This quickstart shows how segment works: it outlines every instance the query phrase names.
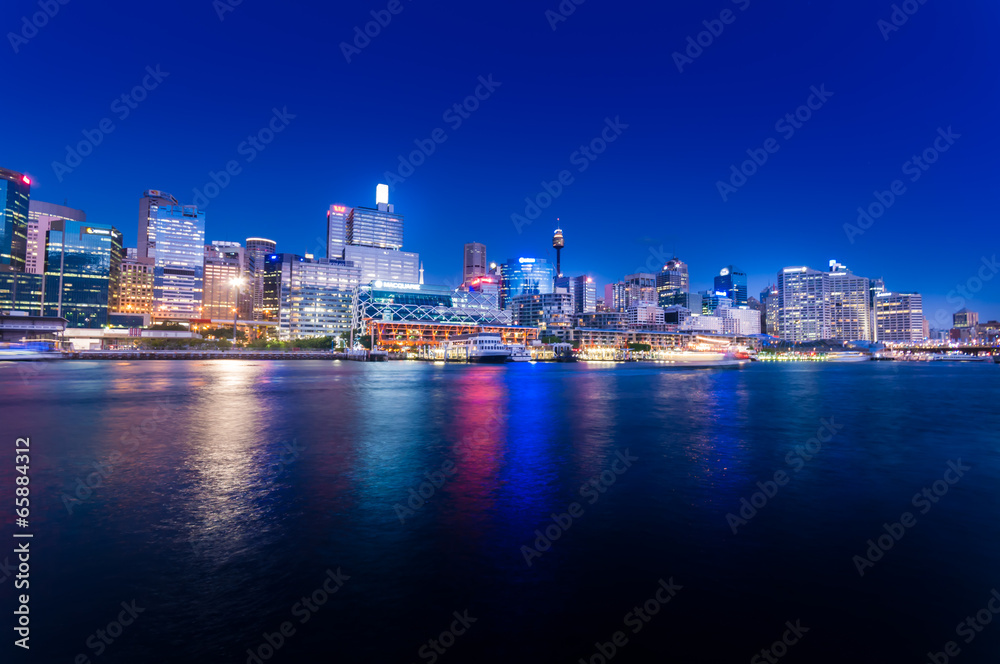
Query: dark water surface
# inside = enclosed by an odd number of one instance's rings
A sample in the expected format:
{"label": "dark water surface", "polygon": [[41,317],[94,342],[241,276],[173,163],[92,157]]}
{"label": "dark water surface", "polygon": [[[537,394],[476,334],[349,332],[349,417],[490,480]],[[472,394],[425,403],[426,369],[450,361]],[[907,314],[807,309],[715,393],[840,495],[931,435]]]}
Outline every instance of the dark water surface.
{"label": "dark water surface", "polygon": [[[798,624],[805,629],[768,655],[783,662],[923,662],[955,640],[961,664],[999,661],[1000,619],[987,609],[1000,583],[1000,366],[907,363],[751,365],[740,370],[674,371],[644,365],[518,365],[502,367],[314,362],[161,362],[0,365],[0,416],[4,530],[0,549],[4,662],[257,662],[321,662],[748,662]],[[13,647],[13,633],[15,532],[31,532],[30,587],[31,651]],[[30,527],[14,525],[15,438],[30,437]],[[857,562],[887,529],[902,535],[871,565]],[[737,522],[742,498],[761,506],[744,523]],[[955,627],[981,610],[995,624]],[[134,619],[121,607],[134,601],[140,612]],[[910,527],[893,525],[908,511]]]}

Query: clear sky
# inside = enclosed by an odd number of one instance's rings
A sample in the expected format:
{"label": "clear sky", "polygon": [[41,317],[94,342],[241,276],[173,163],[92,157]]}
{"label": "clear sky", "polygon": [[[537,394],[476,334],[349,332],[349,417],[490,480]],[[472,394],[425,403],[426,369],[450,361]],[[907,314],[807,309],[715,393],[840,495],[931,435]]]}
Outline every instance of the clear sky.
{"label": "clear sky", "polygon": [[[270,236],[283,252],[320,253],[329,204],[372,205],[377,183],[396,173],[391,200],[406,217],[405,249],[421,252],[429,283],[459,280],[463,242],[484,241],[491,261],[520,256],[554,257],[550,239],[558,217],[565,234],[564,273],[594,275],[600,286],[675,253],[690,264],[693,289],[708,288],[721,267],[733,263],[748,272],[753,296],[784,266],[807,265],[823,270],[831,258],[896,290],[922,292],[928,317],[966,307],[1000,319],[998,232],[1000,6],[993,0],[908,0],[895,16],[891,1],[714,0],[680,3],[612,3],[601,0],[484,3],[408,0],[320,3],[237,0],[154,2],[41,0],[55,16],[37,18],[38,0],[5,0],[0,7],[4,88],[0,165],[32,175],[34,198],[85,209],[91,221],[115,224],[135,244],[138,199],[144,189],[159,188],[190,204],[232,160],[235,173],[206,206],[208,240]],[[529,225],[511,219],[562,173],[567,184]],[[881,217],[857,226],[858,208],[887,203]],[[731,172],[753,156],[762,164],[746,163],[746,181]],[[432,154],[409,159],[419,141]],[[85,157],[67,155],[83,140]],[[400,155],[417,168],[400,170]]]}

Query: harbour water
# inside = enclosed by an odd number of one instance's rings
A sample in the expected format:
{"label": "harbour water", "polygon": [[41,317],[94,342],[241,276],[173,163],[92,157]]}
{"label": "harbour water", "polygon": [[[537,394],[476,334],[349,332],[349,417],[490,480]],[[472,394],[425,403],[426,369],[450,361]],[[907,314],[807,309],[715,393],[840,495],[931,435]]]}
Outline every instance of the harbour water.
{"label": "harbour water", "polygon": [[[31,438],[30,662],[747,662],[767,648],[783,662],[922,662],[954,640],[961,663],[994,662],[1000,649],[1000,620],[956,633],[959,623],[985,609],[1000,585],[1000,366],[938,363],[760,363],[730,370],[671,370],[644,364],[525,364],[487,366],[416,363],[145,361],[0,365],[0,416],[8,461],[0,466],[5,496],[14,493],[14,439]],[[0,571],[5,635],[14,639],[14,510],[8,499]]]}

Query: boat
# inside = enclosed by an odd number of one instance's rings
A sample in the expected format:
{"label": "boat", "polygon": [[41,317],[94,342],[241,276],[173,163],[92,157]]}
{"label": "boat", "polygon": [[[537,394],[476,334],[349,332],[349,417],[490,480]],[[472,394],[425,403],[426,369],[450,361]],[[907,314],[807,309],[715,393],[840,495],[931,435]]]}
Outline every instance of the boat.
{"label": "boat", "polygon": [[480,332],[479,333],[456,335],[447,340],[445,346],[445,360],[475,363],[485,363],[496,364],[505,363],[511,355],[511,349],[504,343],[499,333]]}
{"label": "boat", "polygon": [[510,354],[507,361],[514,362],[527,362],[532,360],[531,355],[524,344],[512,344],[509,346],[510,350]]}
{"label": "boat", "polygon": [[993,358],[988,355],[971,355],[959,352],[954,353],[949,353],[934,355],[930,361],[945,362],[993,362]]}
{"label": "boat", "polygon": [[865,353],[857,351],[847,351],[845,352],[834,352],[826,354],[826,360],[830,362],[847,363],[862,362],[871,361],[871,356]]}
{"label": "boat", "polygon": [[559,362],[573,362],[577,361],[577,357],[573,352],[573,346],[569,343],[552,343],[553,357],[554,361]]}
{"label": "boat", "polygon": [[679,367],[697,368],[712,367],[733,367],[748,364],[750,360],[739,358],[736,354],[718,351],[705,351],[678,350],[674,351],[662,351],[655,353],[654,362],[675,365]]}

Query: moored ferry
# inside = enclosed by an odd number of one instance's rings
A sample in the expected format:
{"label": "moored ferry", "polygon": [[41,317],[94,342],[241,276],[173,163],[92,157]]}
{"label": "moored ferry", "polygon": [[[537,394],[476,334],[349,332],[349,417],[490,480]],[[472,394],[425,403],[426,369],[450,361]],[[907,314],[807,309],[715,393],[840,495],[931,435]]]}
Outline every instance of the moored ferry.
{"label": "moored ferry", "polygon": [[508,361],[515,362],[524,362],[531,361],[531,355],[524,344],[513,344],[509,346],[510,350],[510,356],[508,357]]}
{"label": "moored ferry", "polygon": [[500,334],[494,333],[481,332],[479,333],[457,335],[450,338],[445,345],[446,360],[476,363],[505,363],[511,355],[511,348],[504,344]]}

